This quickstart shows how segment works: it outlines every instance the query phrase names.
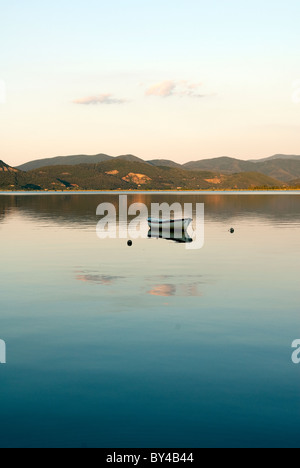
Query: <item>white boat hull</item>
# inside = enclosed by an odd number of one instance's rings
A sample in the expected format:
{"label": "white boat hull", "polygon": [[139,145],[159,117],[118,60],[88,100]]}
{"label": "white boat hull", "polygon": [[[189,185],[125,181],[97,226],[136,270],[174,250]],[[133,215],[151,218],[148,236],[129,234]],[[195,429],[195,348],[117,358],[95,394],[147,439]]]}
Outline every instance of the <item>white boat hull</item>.
{"label": "white boat hull", "polygon": [[193,219],[188,218],[187,219],[163,220],[149,218],[148,221],[149,226],[152,232],[162,231],[165,232],[185,232],[188,228]]}

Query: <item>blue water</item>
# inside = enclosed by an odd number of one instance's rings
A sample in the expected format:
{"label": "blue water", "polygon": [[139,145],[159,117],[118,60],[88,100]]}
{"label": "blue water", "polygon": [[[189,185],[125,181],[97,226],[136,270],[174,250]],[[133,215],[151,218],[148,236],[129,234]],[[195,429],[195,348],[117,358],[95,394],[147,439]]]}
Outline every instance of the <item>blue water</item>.
{"label": "blue water", "polygon": [[[291,342],[300,338],[299,315],[300,292],[299,283],[300,248],[300,197],[293,195],[192,195],[129,195],[128,202],[160,202],[205,203],[205,246],[199,250],[186,250],[186,246],[162,239],[138,239],[128,248],[126,239],[99,239],[96,235],[96,209],[99,203],[109,201],[118,206],[118,195],[97,194],[93,195],[0,196],[1,273],[0,339],[5,340],[7,348],[7,364],[0,366],[0,447],[103,447],[107,448],[258,447],[300,447],[298,431],[300,421],[299,388],[300,365],[293,364]],[[227,231],[230,227],[236,228],[233,236]]]}

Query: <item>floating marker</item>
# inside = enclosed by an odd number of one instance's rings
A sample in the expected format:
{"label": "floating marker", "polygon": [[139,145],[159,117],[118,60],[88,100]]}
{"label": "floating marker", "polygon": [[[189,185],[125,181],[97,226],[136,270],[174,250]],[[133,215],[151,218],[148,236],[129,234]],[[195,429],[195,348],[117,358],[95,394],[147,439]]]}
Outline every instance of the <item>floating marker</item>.
{"label": "floating marker", "polygon": [[133,244],[133,243],[130,239],[127,243],[127,244],[130,248]]}

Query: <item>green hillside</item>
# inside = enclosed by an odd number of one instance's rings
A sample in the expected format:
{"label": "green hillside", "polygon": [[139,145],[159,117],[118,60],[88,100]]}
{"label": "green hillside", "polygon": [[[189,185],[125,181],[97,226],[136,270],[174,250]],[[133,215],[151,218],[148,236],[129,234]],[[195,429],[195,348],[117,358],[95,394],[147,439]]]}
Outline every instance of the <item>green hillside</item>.
{"label": "green hillside", "polygon": [[260,162],[255,164],[256,169],[255,170],[271,177],[275,178],[284,182],[289,182],[295,179],[300,177],[300,160],[276,159],[272,160],[269,160],[265,162]]}
{"label": "green hillside", "polygon": [[[287,183],[300,177],[300,156],[292,155],[276,155],[263,159],[246,161],[234,158],[226,157],[222,157],[189,162],[182,165],[171,160],[163,159],[155,159],[146,161],[131,154],[114,157],[104,154],[100,154],[93,156],[82,155],[59,157],[31,161],[16,168],[26,172],[41,168],[53,166],[71,166],[83,164],[98,164],[106,162],[121,161],[125,161],[133,163],[138,163],[162,169],[167,168],[177,169],[183,171],[206,171],[224,175],[231,175],[239,173],[252,172],[257,172],[285,183]],[[184,175],[183,179],[192,177],[190,175]]]}
{"label": "green hillside", "polygon": [[25,173],[32,183],[39,185],[43,188],[60,190],[63,188],[71,189],[94,190],[133,190],[138,188],[147,190],[170,189],[176,189],[180,187],[184,189],[190,189],[194,188],[203,189],[208,189],[211,185],[205,181],[205,177],[212,177],[211,173],[189,174],[185,171],[165,167],[161,168],[155,167],[145,163],[136,162],[120,159],[116,159],[94,165],[86,164],[75,166],[58,166],[48,167]]}
{"label": "green hillside", "polygon": [[256,172],[242,172],[244,173],[239,173],[231,175],[226,176],[220,187],[226,189],[230,187],[233,189],[262,189],[275,188],[285,185],[275,179],[260,173]]}
{"label": "green hillside", "polygon": [[300,177],[300,159],[293,155],[290,160],[288,156],[280,158],[275,156],[261,161],[244,161],[232,158],[225,157],[191,162],[184,165],[183,168],[190,170],[203,170],[216,171],[225,174],[230,174],[250,172],[258,172],[272,178],[279,180],[284,183],[287,183],[295,179]]}
{"label": "green hillside", "polygon": [[253,162],[263,162],[280,159],[283,160],[300,160],[300,156],[298,155],[289,155],[281,154],[277,154],[270,157],[264,158],[263,158],[259,160],[253,160]]}
{"label": "green hillside", "polygon": [[113,158],[97,164],[90,164],[49,166],[26,172],[21,171],[13,172],[7,171],[0,173],[0,190],[53,190],[57,191],[66,190],[207,190],[250,189],[260,187],[281,187],[283,184],[277,180],[256,172],[232,174],[226,175],[211,171],[190,171],[175,167],[161,166],[155,166],[129,157],[127,158]]}
{"label": "green hillside", "polygon": [[13,168],[1,160],[0,161],[0,172],[9,173],[14,173],[18,172],[18,170],[14,168]]}
{"label": "green hillside", "polygon": [[177,163],[171,160],[159,159],[153,159],[155,160],[151,160],[147,161],[149,164],[160,167],[164,166],[167,167],[171,167],[175,168],[184,169],[183,165]]}
{"label": "green hillside", "polygon": [[188,170],[200,170],[217,171],[225,174],[229,174],[241,172],[256,171],[255,164],[251,162],[245,161],[240,160],[228,157],[222,157],[218,158],[208,159],[198,161],[194,161],[184,164],[183,167]]}
{"label": "green hillside", "polygon": [[114,159],[122,159],[133,162],[139,162],[146,163],[143,160],[133,155],[122,155],[115,158],[111,156],[104,154],[92,155],[94,156],[85,155],[63,156],[56,157],[31,161],[22,165],[18,166],[17,169],[23,171],[27,172],[32,170],[50,166],[67,165],[92,164],[96,164],[100,163]]}
{"label": "green hillside", "polygon": [[29,171],[43,167],[61,165],[76,165],[84,163],[92,164],[96,164],[104,161],[112,159],[112,157],[104,154],[100,154],[92,156],[84,155],[62,156],[55,157],[53,158],[41,159],[28,162],[17,167],[20,171]]}
{"label": "green hillside", "polygon": [[300,189],[300,178],[298,179],[296,179],[290,182],[290,186],[295,188]]}

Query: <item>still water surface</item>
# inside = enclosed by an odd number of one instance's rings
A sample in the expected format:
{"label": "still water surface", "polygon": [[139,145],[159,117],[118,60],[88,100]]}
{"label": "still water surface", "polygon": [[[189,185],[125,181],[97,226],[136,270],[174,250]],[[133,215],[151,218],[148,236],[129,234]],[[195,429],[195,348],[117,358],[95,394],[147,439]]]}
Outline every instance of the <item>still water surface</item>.
{"label": "still water surface", "polygon": [[[299,389],[300,367],[291,362],[291,342],[300,338],[299,308],[300,300],[299,268],[300,262],[300,197],[292,195],[206,195],[192,196],[131,194],[128,202],[160,202],[205,203],[205,246],[200,250],[186,250],[185,246],[166,240],[142,239],[134,241],[132,248],[128,249],[126,239],[99,239],[96,235],[96,208],[100,202],[112,202],[118,208],[118,195],[0,196],[1,267],[0,272],[0,336],[7,344],[7,365],[0,365],[0,447],[167,447],[171,448],[192,447],[300,446],[299,429],[300,420]],[[227,230],[233,226],[236,234],[232,235]]]}

